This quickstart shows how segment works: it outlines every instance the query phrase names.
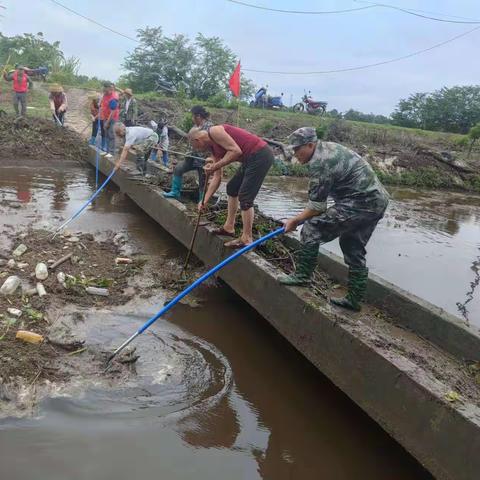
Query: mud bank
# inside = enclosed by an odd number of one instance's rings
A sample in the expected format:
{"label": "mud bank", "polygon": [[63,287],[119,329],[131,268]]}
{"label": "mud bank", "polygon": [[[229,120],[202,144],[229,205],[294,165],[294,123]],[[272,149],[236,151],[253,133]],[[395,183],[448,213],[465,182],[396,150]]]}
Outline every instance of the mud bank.
{"label": "mud bank", "polygon": [[[480,448],[480,394],[478,385],[465,367],[464,361],[453,357],[445,348],[473,362],[478,360],[476,347],[478,338],[473,330],[459,332],[457,325],[449,326],[449,340],[442,339],[443,347],[427,341],[418,333],[407,330],[401,321],[418,316],[419,323],[444,325],[450,320],[425,303],[419,304],[416,299],[386,285],[381,293],[384,304],[382,311],[373,305],[367,306],[362,314],[348,315],[330,306],[325,300],[302,289],[280,287],[277,280],[280,271],[255,253],[250,253],[222,271],[219,276],[270,322],[283,336],[439,479],[475,479],[480,467],[480,459],[477,454]],[[116,173],[114,181],[130,198],[172,235],[185,245],[189,244],[193,227],[186,214],[187,208],[178,202],[163,199],[159,188],[132,180],[133,167]],[[215,264],[227,255],[221,239],[211,234],[209,225],[200,228],[195,250],[196,255],[209,266]],[[112,169],[111,157],[101,159],[101,171],[107,175]],[[410,313],[402,319],[399,314],[407,305]],[[95,165],[95,153],[92,149],[90,163]],[[413,320],[408,327],[417,328]],[[337,260],[330,258],[337,269]],[[336,270],[324,263],[330,271]],[[425,308],[429,317],[425,319]]]}
{"label": "mud bank", "polygon": [[[101,377],[106,357],[99,349],[86,345],[84,337],[74,334],[75,327],[83,322],[87,311],[125,304],[137,293],[134,282],[141,276],[146,259],[140,256],[132,256],[127,264],[118,262],[126,253],[123,237],[113,234],[105,240],[99,241],[91,234],[65,232],[53,239],[49,231],[32,229],[25,231],[18,230],[8,236],[11,244],[0,251],[0,284],[15,278],[19,286],[10,292],[0,294],[0,417],[11,414],[24,415],[31,414],[37,402],[54,391],[65,389],[80,373],[87,378]],[[18,331],[26,331],[41,337],[40,343],[29,343],[17,338]],[[42,273],[41,264],[45,267]]]}

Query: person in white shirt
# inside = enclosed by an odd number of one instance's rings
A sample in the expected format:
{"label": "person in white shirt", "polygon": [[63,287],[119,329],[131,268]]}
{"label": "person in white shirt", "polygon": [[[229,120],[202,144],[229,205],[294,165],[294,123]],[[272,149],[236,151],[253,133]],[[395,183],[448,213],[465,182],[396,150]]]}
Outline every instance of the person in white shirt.
{"label": "person in white shirt", "polygon": [[154,120],[150,121],[150,124],[153,130],[155,130],[159,136],[159,142],[157,146],[157,149],[153,149],[151,156],[151,160],[157,162],[158,160],[158,152],[162,151],[162,161],[164,166],[168,166],[169,160],[168,150],[169,148],[169,141],[167,121],[165,119],[161,119],[158,124]]}
{"label": "person in white shirt", "polygon": [[136,163],[137,167],[142,174],[145,175],[147,162],[152,149],[159,142],[158,135],[152,129],[144,127],[127,127],[122,123],[117,123],[115,126],[115,134],[120,138],[125,140],[123,148],[118,161],[115,166],[117,170],[127,157],[129,150],[136,154]]}

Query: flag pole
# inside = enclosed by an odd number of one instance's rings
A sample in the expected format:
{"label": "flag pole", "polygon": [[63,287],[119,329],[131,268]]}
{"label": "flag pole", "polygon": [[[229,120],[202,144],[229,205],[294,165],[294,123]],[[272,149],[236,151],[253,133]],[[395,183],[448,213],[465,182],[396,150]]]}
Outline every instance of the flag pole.
{"label": "flag pole", "polygon": [[240,125],[240,106],[241,86],[241,60],[240,58],[238,63],[239,71],[239,84],[237,102],[237,127],[241,126]]}

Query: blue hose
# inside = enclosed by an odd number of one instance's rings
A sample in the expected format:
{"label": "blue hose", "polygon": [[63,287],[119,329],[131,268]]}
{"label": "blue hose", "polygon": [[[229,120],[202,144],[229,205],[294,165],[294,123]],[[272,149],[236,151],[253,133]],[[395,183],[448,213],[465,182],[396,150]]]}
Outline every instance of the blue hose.
{"label": "blue hose", "polygon": [[213,275],[218,271],[245,253],[253,249],[262,243],[272,238],[285,232],[285,227],[281,227],[276,230],[269,233],[237,251],[214,267],[199,278],[167,304],[157,314],[152,317],[120,346],[115,351],[108,360],[108,363],[135,338],[146,330],[156,321],[193,290],[207,279]]}
{"label": "blue hose", "polygon": [[78,217],[93,201],[99,194],[111,179],[116,171],[115,167],[103,183],[79,210],[76,212],[53,233],[53,239],[57,235],[59,231],[66,227],[69,223]]}
{"label": "blue hose", "polygon": [[193,290],[211,276],[243,254],[253,249],[257,246],[271,238],[284,232],[285,230],[283,226],[248,245],[239,250],[218,264],[199,278],[182,292],[179,294],[163,308],[153,317],[142,326],[138,331],[139,335],[147,329],[159,318]]}

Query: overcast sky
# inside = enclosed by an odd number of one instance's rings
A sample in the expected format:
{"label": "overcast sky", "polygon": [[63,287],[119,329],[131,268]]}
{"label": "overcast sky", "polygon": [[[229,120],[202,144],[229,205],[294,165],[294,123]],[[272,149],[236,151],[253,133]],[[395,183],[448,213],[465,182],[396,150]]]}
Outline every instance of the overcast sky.
{"label": "overcast sky", "polygon": [[[148,26],[162,26],[166,34],[182,33],[193,37],[197,32],[222,38],[240,57],[244,68],[290,71],[313,71],[335,69],[379,62],[427,48],[475,27],[474,25],[435,22],[385,9],[374,9],[331,15],[294,15],[255,10],[223,0],[60,0],[64,5],[135,38],[136,29]],[[480,30],[432,51],[407,60],[359,71],[321,75],[283,75],[247,73],[257,85],[268,84],[271,95],[284,92],[287,104],[298,101],[304,90],[311,90],[314,97],[328,102],[329,107],[343,111],[352,108],[366,112],[390,114],[399,100],[414,92],[429,91],[448,86],[480,83],[480,64],[478,58]],[[115,79],[122,73],[121,64],[126,54],[134,48],[135,44],[70,13],[48,0],[0,0],[7,8],[0,22],[0,28],[4,36],[42,31],[49,41],[59,40],[66,55],[74,55],[81,59],[81,73]],[[404,0],[391,0],[392,5],[480,20],[480,6],[478,0]],[[244,0],[249,3],[283,9],[308,10],[333,10],[353,8],[365,5],[351,0]]]}

